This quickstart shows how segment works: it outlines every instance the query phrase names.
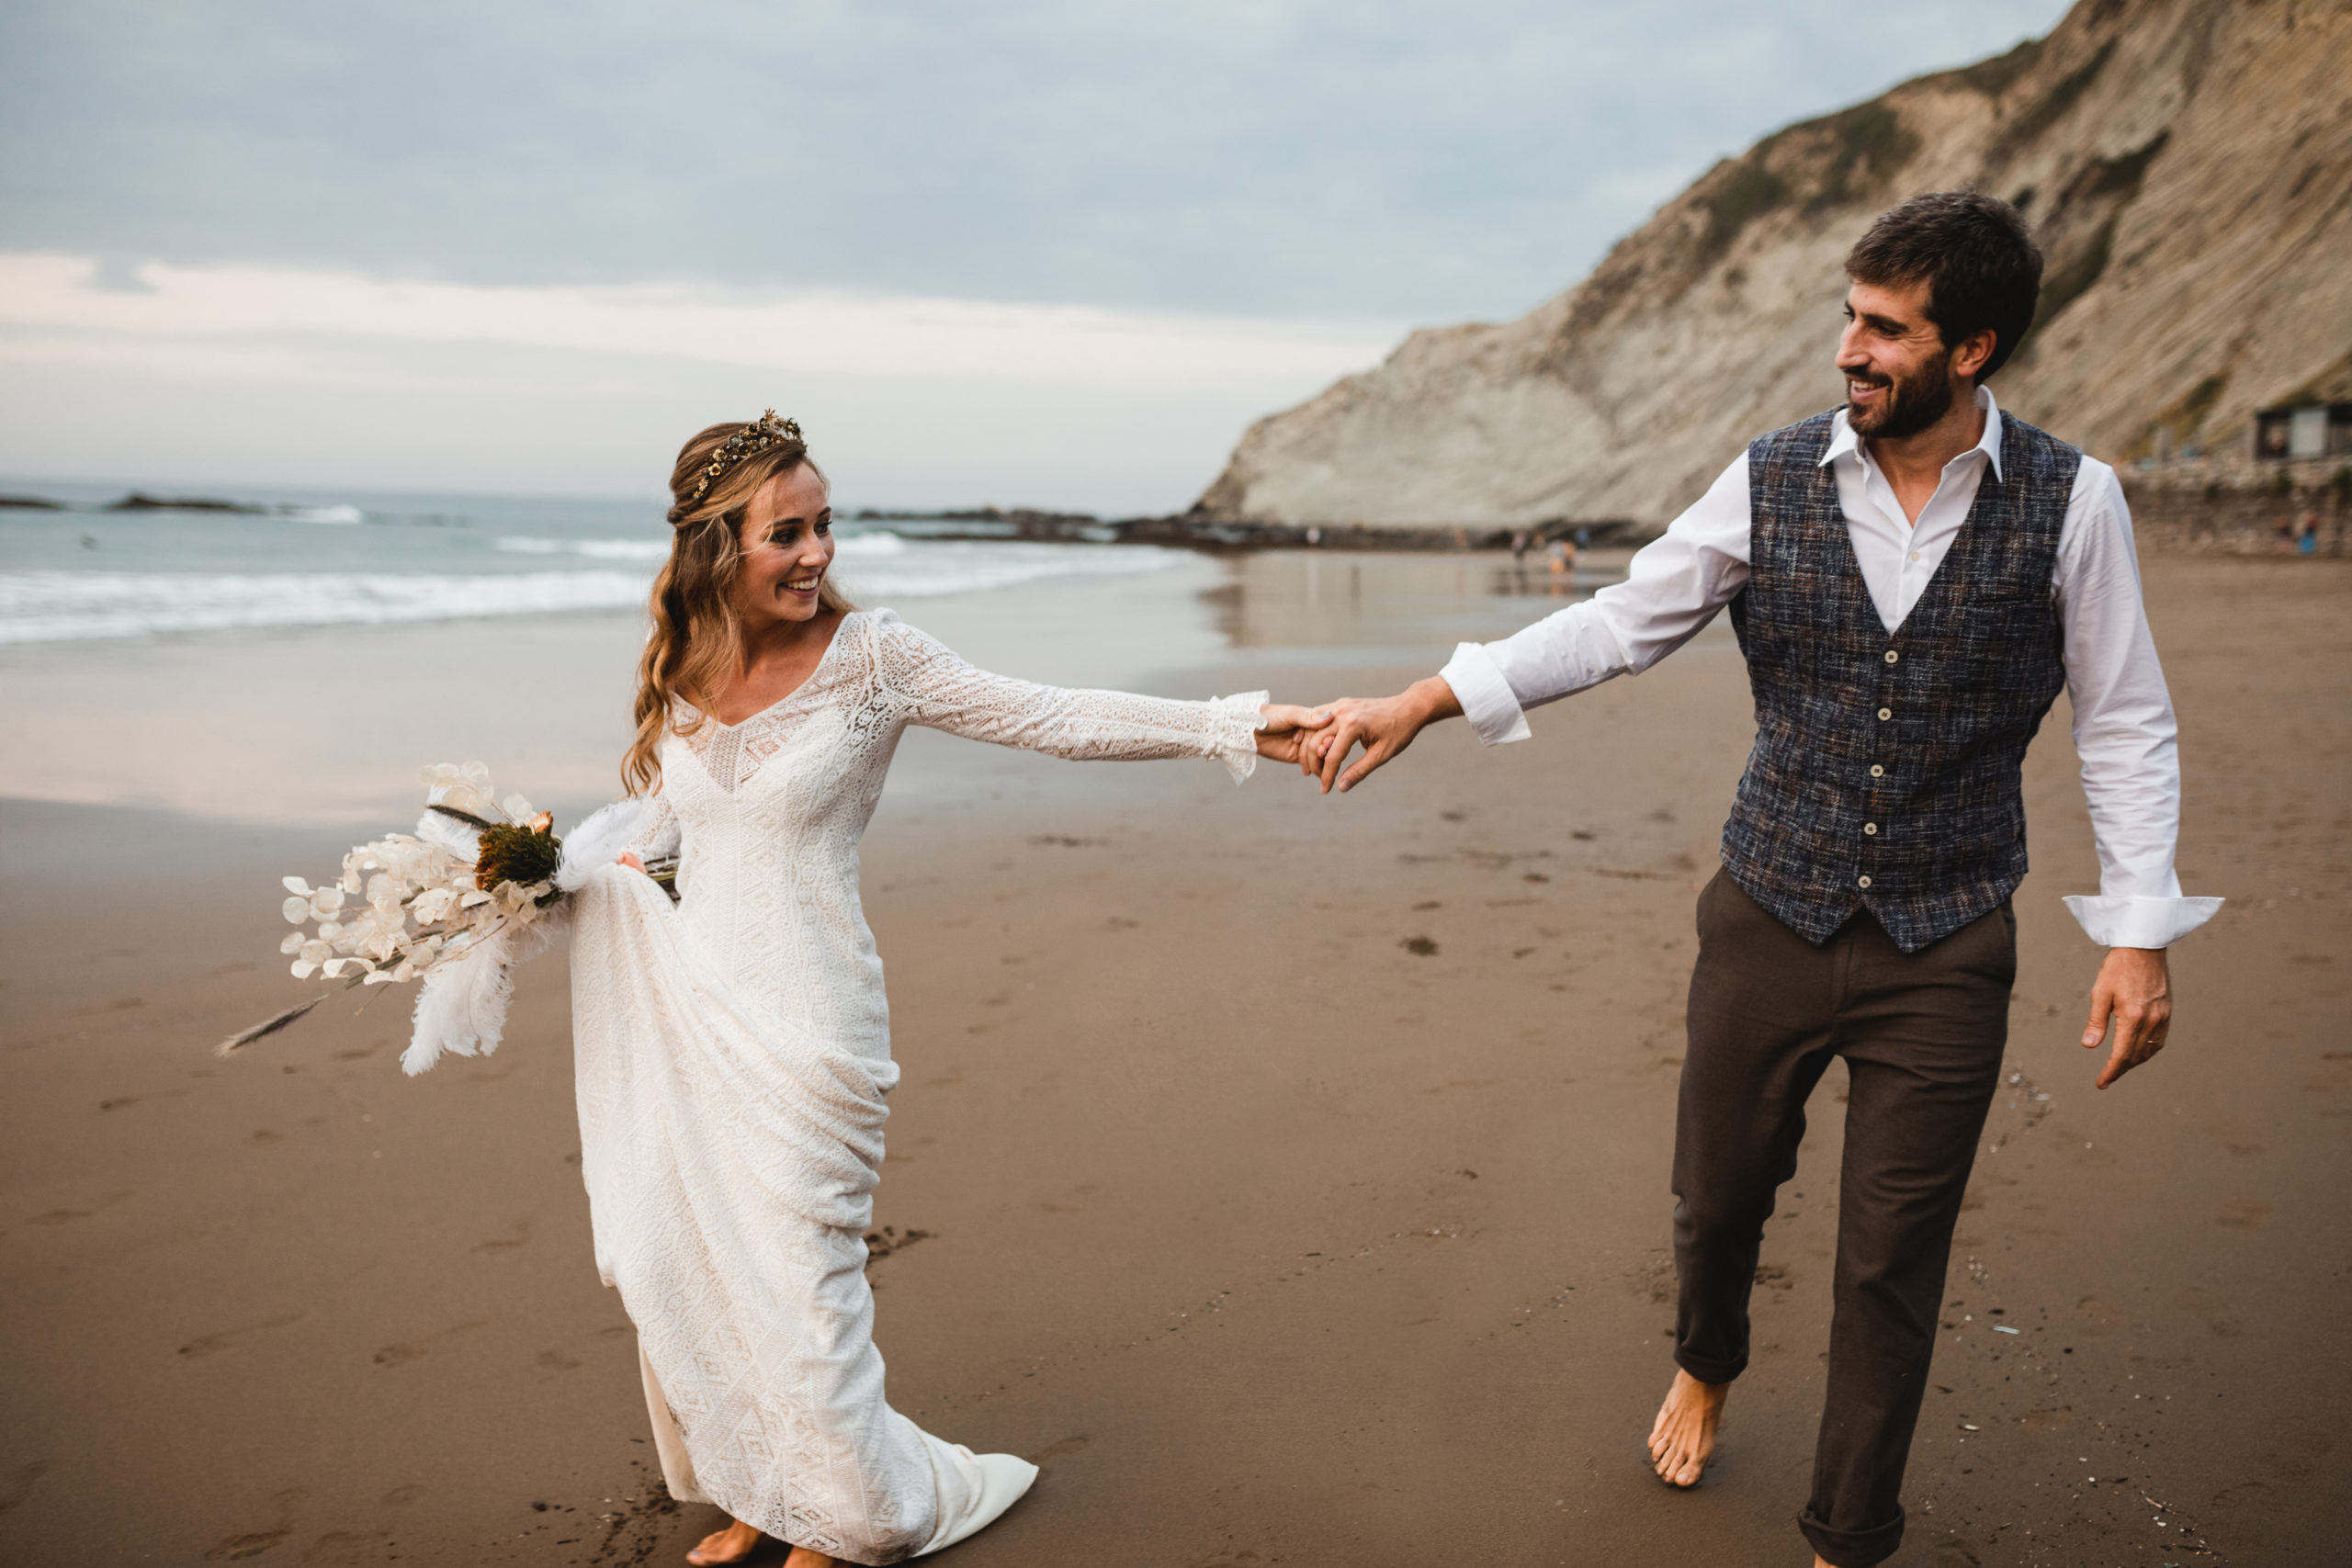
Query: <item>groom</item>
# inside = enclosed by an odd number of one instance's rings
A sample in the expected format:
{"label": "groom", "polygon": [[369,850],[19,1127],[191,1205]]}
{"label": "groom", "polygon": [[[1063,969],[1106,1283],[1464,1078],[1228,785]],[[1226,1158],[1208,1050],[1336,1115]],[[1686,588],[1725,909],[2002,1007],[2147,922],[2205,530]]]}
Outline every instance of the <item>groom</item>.
{"label": "groom", "polygon": [[1673,1166],[1678,1370],[1648,1443],[1658,1475],[1684,1488],[1702,1479],[1727,1391],[1748,1362],[1748,1295],[1777,1187],[1793,1174],[1807,1097],[1835,1055],[1847,1060],[1849,1088],[1827,1383],[1810,1503],[1799,1520],[1821,1563],[1862,1568],[1894,1553],[1905,1527],[1899,1490],[1926,1381],[1955,1218],[2003,1057],[2017,945],[2009,897],[2027,871],[2020,760],[2057,694],[2067,689],[2102,872],[2102,896],[2066,900],[2105,955],[2081,1043],[2109,1043],[2101,1089],[2162,1049],[2172,1017],[2165,948],[2211,915],[2220,900],[2182,898],[2173,865],[2179,793],[2174,715],[2143,615],[2126,504],[2112,469],[2000,411],[1985,386],[2033,321],[2042,261],[2013,207],[1972,192],[1916,197],[1881,216],[1848,256],[1847,323],[1837,352],[1846,406],[1759,437],[1632,565],[1627,581],[1493,645],[1463,644],[1442,671],[1392,697],[1338,702],[1317,763],[1324,788],[1351,789],[1435,720],[1463,715],[1487,744],[1527,738],[1526,709],[1655,664],[1728,605],[1751,680],[1758,730],[1722,842],[1723,869],[1701,894]]}

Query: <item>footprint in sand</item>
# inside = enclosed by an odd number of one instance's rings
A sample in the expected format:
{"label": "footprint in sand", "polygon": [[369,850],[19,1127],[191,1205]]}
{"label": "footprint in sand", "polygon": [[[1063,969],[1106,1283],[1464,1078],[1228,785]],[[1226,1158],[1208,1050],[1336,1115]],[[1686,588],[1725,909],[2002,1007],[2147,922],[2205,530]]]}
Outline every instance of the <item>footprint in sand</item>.
{"label": "footprint in sand", "polygon": [[28,1499],[36,1483],[53,1467],[53,1461],[40,1459],[19,1466],[0,1485],[0,1513],[6,1513]]}
{"label": "footprint in sand", "polygon": [[531,1232],[531,1222],[526,1221],[521,1224],[513,1236],[489,1239],[476,1245],[471,1250],[478,1253],[492,1254],[511,1250],[527,1244]]}
{"label": "footprint in sand", "polygon": [[258,1556],[284,1541],[291,1534],[296,1509],[307,1494],[298,1489],[279,1493],[272,1500],[278,1513],[277,1526],[271,1529],[228,1536],[206,1551],[203,1560],[207,1562],[235,1561]]}
{"label": "footprint in sand", "polygon": [[428,1336],[419,1341],[395,1343],[382,1348],[374,1353],[372,1359],[379,1366],[390,1367],[403,1365],[429,1355],[432,1342],[465,1334],[487,1325],[486,1320],[474,1320],[457,1325]]}
{"label": "footprint in sand", "polygon": [[185,1096],[191,1091],[182,1086],[168,1089],[120,1096],[102,1100],[98,1108],[102,1113],[130,1107],[149,1100]]}
{"label": "footprint in sand", "polygon": [[894,1226],[886,1226],[866,1235],[864,1239],[867,1247],[869,1264],[933,1236],[934,1233],[926,1230],[911,1228],[902,1233]]}
{"label": "footprint in sand", "polygon": [[240,1340],[248,1336],[288,1326],[300,1320],[306,1314],[298,1312],[250,1325],[201,1336],[179,1347],[178,1354],[184,1358],[196,1359],[231,1348]]}
{"label": "footprint in sand", "polygon": [[310,1562],[355,1562],[378,1560],[381,1551],[392,1540],[390,1531],[363,1532],[334,1530],[322,1535],[304,1551],[304,1561]]}
{"label": "footprint in sand", "polygon": [[556,1349],[549,1349],[541,1352],[537,1359],[538,1366],[552,1371],[560,1372],[576,1370],[583,1363]]}
{"label": "footprint in sand", "polygon": [[1031,1458],[1031,1462],[1043,1466],[1048,1461],[1080,1451],[1088,1446],[1090,1439],[1086,1434],[1077,1434],[1062,1439],[1039,1451]]}
{"label": "footprint in sand", "polygon": [[383,1504],[390,1506],[401,1506],[414,1502],[425,1494],[426,1489],[423,1484],[412,1483],[397,1487],[387,1493],[382,1499]]}
{"label": "footprint in sand", "polygon": [[125,1190],[109,1193],[87,1209],[62,1209],[51,1211],[29,1218],[26,1223],[30,1224],[52,1226],[92,1216],[132,1196],[132,1191]]}

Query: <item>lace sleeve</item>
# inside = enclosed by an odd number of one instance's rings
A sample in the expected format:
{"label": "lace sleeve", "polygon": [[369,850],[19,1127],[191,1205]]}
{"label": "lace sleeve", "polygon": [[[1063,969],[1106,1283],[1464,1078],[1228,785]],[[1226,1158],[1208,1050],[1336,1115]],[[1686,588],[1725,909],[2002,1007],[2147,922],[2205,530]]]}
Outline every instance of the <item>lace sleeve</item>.
{"label": "lace sleeve", "polygon": [[680,848],[681,833],[677,818],[664,793],[657,791],[651,799],[651,811],[626,847],[650,865],[656,861],[677,856]]}
{"label": "lace sleeve", "polygon": [[911,723],[972,739],[1073,760],[1154,760],[1194,756],[1221,760],[1237,783],[1250,775],[1256,761],[1255,738],[1265,692],[1243,694],[1201,702],[1159,698],[1121,692],[1046,686],[978,670],[929,636],[884,611],[875,615],[875,648],[879,685]]}

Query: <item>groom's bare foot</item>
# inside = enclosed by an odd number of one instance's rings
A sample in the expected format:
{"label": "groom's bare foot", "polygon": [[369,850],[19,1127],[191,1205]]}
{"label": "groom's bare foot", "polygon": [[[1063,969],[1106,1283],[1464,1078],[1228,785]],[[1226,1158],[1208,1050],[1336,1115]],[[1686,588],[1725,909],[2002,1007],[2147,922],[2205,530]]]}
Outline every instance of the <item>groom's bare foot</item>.
{"label": "groom's bare foot", "polygon": [[[762,1540],[762,1532],[755,1527],[741,1521],[731,1521],[728,1528],[707,1536],[686,1555],[686,1562],[696,1568],[705,1568],[708,1565],[735,1563],[746,1561]],[[810,1568],[808,1564],[795,1562],[792,1568]],[[818,1562],[824,1564],[831,1560],[820,1558]]]}
{"label": "groom's bare foot", "polygon": [[1667,1482],[1680,1488],[1697,1485],[1713,1451],[1720,1413],[1731,1385],[1704,1383],[1679,1368],[1649,1436],[1649,1448],[1657,1472]]}

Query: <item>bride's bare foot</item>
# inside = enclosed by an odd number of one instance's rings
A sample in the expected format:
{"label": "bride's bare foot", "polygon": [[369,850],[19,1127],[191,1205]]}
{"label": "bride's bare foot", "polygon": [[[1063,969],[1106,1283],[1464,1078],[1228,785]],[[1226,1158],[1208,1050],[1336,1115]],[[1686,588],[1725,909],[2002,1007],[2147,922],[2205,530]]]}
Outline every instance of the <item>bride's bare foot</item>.
{"label": "bride's bare foot", "polygon": [[1713,1451],[1720,1412],[1731,1385],[1704,1383],[1679,1368],[1649,1436],[1649,1448],[1657,1474],[1671,1484],[1685,1488],[1697,1485]]}
{"label": "bride's bare foot", "polygon": [[[707,1536],[686,1555],[686,1562],[697,1568],[705,1568],[708,1565],[738,1563],[746,1560],[756,1548],[763,1538],[758,1528],[740,1521],[731,1521],[728,1528]],[[808,1568],[795,1560],[790,1568]],[[817,1562],[830,1564],[830,1559],[818,1558]],[[800,1554],[797,1548],[793,1558],[797,1559]]]}
{"label": "bride's bare foot", "polygon": [[836,1559],[804,1547],[794,1546],[783,1568],[837,1568]]}

